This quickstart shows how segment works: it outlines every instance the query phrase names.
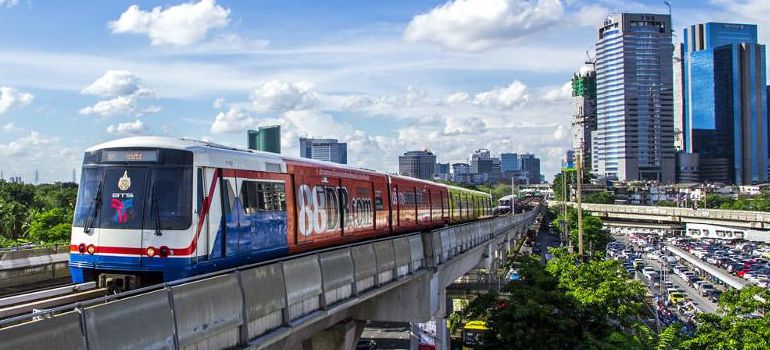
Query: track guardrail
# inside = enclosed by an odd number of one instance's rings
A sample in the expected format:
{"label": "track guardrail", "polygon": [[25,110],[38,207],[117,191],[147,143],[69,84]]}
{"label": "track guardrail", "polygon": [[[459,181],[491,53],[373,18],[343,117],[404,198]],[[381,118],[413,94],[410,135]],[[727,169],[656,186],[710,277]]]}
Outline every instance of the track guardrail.
{"label": "track guardrail", "polygon": [[352,301],[363,293],[376,293],[375,289],[407,278],[450,261],[455,257],[517,227],[530,225],[539,211],[539,207],[530,212],[459,225],[427,232],[392,237],[280,259],[224,272],[172,283],[147,291],[109,297],[75,305],[75,311],[63,308],[53,310],[48,316],[0,329],[0,349],[98,349],[119,348],[124,345],[139,348],[211,349],[228,348],[259,344],[273,332],[290,332],[292,328],[341,304]]}

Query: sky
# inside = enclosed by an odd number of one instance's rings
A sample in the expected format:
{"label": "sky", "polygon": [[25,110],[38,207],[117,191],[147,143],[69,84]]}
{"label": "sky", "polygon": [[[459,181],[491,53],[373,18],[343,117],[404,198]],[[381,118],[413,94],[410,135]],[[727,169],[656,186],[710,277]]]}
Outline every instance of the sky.
{"label": "sky", "polygon": [[[441,162],[465,162],[476,149],[487,148],[494,154],[508,152],[533,153],[541,158],[541,170],[549,181],[560,168],[560,159],[570,146],[571,99],[568,81],[593,52],[597,27],[606,14],[624,12],[668,13],[663,1],[621,0],[477,0],[299,1],[295,0],[109,1],[0,0],[0,169],[5,177],[18,176],[31,183],[37,169],[40,182],[69,181],[75,168],[78,175],[84,149],[101,142],[134,135],[186,137],[245,147],[247,129],[276,124],[282,125],[282,154],[299,156],[299,136],[333,138],[348,143],[348,164],[389,172],[397,172],[399,155],[408,150],[431,149]],[[761,43],[770,40],[770,0],[670,0],[677,42],[684,26],[709,21],[758,23]]]}

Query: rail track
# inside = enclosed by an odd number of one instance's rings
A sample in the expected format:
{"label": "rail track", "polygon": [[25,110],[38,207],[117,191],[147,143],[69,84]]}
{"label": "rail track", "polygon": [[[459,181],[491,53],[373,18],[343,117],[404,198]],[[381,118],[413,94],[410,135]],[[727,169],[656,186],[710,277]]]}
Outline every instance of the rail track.
{"label": "rail track", "polygon": [[27,293],[0,298],[0,319],[5,319],[30,313],[34,313],[39,310],[44,310],[96,298],[108,294],[108,288],[97,288],[95,281],[81,284],[69,285],[39,290]]}

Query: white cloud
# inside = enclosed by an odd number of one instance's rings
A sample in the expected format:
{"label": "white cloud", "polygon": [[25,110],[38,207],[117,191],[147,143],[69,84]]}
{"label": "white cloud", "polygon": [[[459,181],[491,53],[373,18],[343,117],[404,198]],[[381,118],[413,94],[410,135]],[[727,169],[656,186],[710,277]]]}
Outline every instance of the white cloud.
{"label": "white cloud", "polygon": [[483,132],[486,128],[486,124],[482,119],[475,117],[466,118],[448,117],[445,122],[445,127],[443,132],[448,135],[469,134],[477,134]]}
{"label": "white cloud", "polygon": [[36,131],[30,131],[28,134],[6,144],[0,144],[0,155],[8,157],[26,155],[40,155],[35,153],[40,150],[41,146],[45,146],[50,144],[54,141],[49,138],[44,137]]}
{"label": "white cloud", "polygon": [[505,87],[497,87],[491,90],[479,93],[474,96],[472,103],[476,105],[500,108],[510,108],[527,102],[529,98],[528,86],[517,80]]}
{"label": "white cloud", "polygon": [[292,110],[300,110],[314,107],[318,102],[318,94],[311,90],[309,84],[303,83],[289,83],[276,80],[268,82],[257,88],[252,93],[251,100],[254,110],[258,112],[280,112]]}
{"label": "white cloud", "polygon": [[467,92],[459,92],[448,95],[444,99],[442,102],[446,104],[458,104],[465,103],[469,102],[471,97],[470,96]]}
{"label": "white cloud", "polygon": [[410,41],[420,41],[438,44],[446,48],[464,51],[475,51],[488,49],[500,45],[511,44],[514,40],[528,35],[543,28],[553,25],[563,16],[564,9],[560,0],[451,0],[426,13],[415,16],[410,22],[403,36]]}
{"label": "white cloud", "polygon": [[598,27],[603,19],[608,15],[610,11],[604,6],[595,4],[590,4],[592,5],[587,5],[580,8],[574,13],[573,17],[574,21],[580,25],[585,26]]}
{"label": "white cloud", "polygon": [[110,117],[112,116],[129,114],[134,112],[136,108],[136,99],[131,96],[119,96],[112,99],[99,101],[92,106],[84,107],[78,112],[83,115],[87,115],[96,114],[105,117]]}
{"label": "white cloud", "polygon": [[18,5],[18,0],[0,0],[0,7],[4,7],[9,8],[14,7]]}
{"label": "white cloud", "polygon": [[565,140],[569,134],[569,130],[563,125],[558,125],[556,129],[553,134],[553,138],[556,140]]}
{"label": "white cloud", "polygon": [[16,89],[9,87],[4,86],[0,88],[0,116],[6,112],[13,107],[24,106],[29,104],[33,101],[34,97],[31,93],[20,92]]}
{"label": "white cloud", "polygon": [[559,87],[550,89],[545,92],[542,97],[543,100],[551,102],[564,101],[568,101],[572,96],[572,89],[571,82],[567,82]]}
{"label": "white cloud", "polygon": [[116,125],[109,125],[106,130],[110,134],[123,137],[131,136],[144,135],[148,133],[150,129],[140,120],[138,119],[132,122],[120,123]]}
{"label": "white cloud", "polygon": [[126,33],[147,34],[153,45],[174,45],[181,46],[193,44],[204,39],[210,30],[227,26],[230,20],[230,10],[218,5],[215,0],[202,0],[196,3],[185,3],[164,8],[156,7],[149,11],[143,11],[136,5],[132,5],[122,14],[118,20],[109,22],[109,26],[113,33]]}
{"label": "white cloud", "polygon": [[104,75],[97,79],[81,91],[82,94],[102,96],[126,96],[130,95],[141,96],[147,96],[152,95],[152,90],[142,85],[141,80],[130,71],[122,70],[108,70]]}
{"label": "white cloud", "polygon": [[219,112],[210,128],[212,132],[216,134],[229,133],[242,132],[250,127],[254,127],[257,123],[257,119],[250,114],[248,110],[235,106],[234,106],[223,112]]}
{"label": "white cloud", "polygon": [[24,131],[24,129],[19,127],[16,127],[14,123],[12,122],[5,124],[2,129],[6,133],[13,133],[20,132]]}

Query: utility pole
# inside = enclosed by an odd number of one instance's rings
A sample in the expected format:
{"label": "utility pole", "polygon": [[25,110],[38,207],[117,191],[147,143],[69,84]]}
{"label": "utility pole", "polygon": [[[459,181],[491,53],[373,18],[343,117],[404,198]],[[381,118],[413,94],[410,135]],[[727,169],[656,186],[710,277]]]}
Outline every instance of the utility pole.
{"label": "utility pole", "polygon": [[583,246],[583,222],[582,199],[582,182],[583,178],[582,161],[583,146],[582,143],[580,148],[579,146],[577,157],[577,180],[577,191],[576,195],[577,203],[578,229],[578,256],[582,259],[584,253]]}

